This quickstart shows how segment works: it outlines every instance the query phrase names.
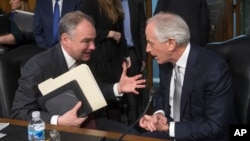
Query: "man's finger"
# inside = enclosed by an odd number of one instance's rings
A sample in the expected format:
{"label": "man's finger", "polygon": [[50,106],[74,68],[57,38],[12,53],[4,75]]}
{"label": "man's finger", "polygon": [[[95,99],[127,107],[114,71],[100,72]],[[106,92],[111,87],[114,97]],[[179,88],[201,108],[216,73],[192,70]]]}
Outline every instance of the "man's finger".
{"label": "man's finger", "polygon": [[72,110],[77,112],[78,110],[78,108],[79,110],[82,105],[82,102],[80,101],[78,102],[77,103],[72,109]]}

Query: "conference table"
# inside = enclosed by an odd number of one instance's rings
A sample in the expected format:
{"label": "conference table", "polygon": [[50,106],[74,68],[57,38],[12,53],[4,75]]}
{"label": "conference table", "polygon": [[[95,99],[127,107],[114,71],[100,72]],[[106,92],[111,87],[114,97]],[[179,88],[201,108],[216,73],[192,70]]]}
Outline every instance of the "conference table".
{"label": "conference table", "polygon": [[[68,140],[75,141],[114,141],[118,140],[121,135],[121,133],[103,131],[90,129],[83,128],[71,127],[56,125],[46,124],[46,128],[45,133],[47,139],[49,132],[49,131],[54,129],[55,130],[59,131],[61,137],[61,141],[70,141]],[[25,141],[28,139],[27,136],[27,127],[28,121],[10,119],[2,118],[0,118],[0,123],[9,123],[9,126],[8,126],[0,131],[0,133],[4,133],[8,135],[0,139],[0,141]],[[164,140],[152,138],[133,135],[127,135],[122,139],[125,141],[166,141],[168,140]]]}

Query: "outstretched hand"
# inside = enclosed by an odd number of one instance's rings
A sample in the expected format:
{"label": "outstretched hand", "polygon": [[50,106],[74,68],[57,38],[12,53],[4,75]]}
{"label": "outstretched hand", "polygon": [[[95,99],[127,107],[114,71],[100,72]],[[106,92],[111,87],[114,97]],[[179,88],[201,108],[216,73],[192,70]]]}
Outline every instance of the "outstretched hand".
{"label": "outstretched hand", "polygon": [[124,61],[122,65],[123,69],[122,74],[120,78],[120,80],[118,86],[118,92],[121,93],[129,93],[131,92],[135,94],[139,94],[139,92],[135,89],[145,88],[145,84],[146,80],[142,78],[142,74],[134,75],[136,76],[129,77],[126,75],[128,67]]}

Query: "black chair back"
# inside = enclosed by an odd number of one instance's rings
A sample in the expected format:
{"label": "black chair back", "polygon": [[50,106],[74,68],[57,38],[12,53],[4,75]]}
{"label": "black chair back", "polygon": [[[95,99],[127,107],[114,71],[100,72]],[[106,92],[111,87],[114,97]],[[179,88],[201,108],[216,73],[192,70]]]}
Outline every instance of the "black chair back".
{"label": "black chair back", "polygon": [[9,118],[9,112],[10,112],[15,93],[16,90],[18,86],[18,80],[21,75],[21,69],[28,59],[29,59],[33,56],[45,50],[45,49],[40,48],[33,45],[26,45],[17,48],[5,53],[0,55],[0,117],[5,118]]}
{"label": "black chair back", "polygon": [[250,124],[250,36],[244,35],[242,35],[235,38],[222,42],[214,42],[207,44],[207,48],[216,52],[223,56],[228,63],[231,71],[232,77],[232,85],[235,99],[235,103],[236,115],[239,123],[242,124]]}

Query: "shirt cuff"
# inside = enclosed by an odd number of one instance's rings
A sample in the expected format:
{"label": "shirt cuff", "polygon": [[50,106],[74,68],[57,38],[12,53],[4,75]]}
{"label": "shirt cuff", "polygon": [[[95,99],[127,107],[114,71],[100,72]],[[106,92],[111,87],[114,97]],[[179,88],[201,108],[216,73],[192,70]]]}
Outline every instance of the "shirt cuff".
{"label": "shirt cuff", "polygon": [[169,122],[169,136],[171,137],[175,137],[175,122]]}
{"label": "shirt cuff", "polygon": [[123,96],[123,93],[119,93],[118,90],[118,83],[115,83],[113,87],[113,90],[116,97],[120,97]]}
{"label": "shirt cuff", "polygon": [[59,115],[55,115],[53,116],[52,117],[50,123],[54,125],[57,125],[57,123]]}
{"label": "shirt cuff", "polygon": [[154,111],[154,115],[158,113],[162,113],[165,117],[165,112],[163,110],[159,110],[155,112]]}

